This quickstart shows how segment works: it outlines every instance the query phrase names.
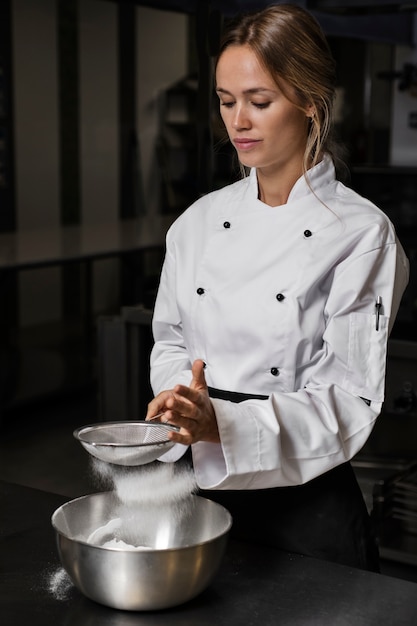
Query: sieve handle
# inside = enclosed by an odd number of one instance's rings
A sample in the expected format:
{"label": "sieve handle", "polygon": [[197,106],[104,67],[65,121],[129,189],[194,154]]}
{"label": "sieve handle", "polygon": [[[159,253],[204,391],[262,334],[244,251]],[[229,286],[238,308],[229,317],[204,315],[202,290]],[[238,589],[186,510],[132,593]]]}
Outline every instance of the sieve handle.
{"label": "sieve handle", "polygon": [[[169,430],[173,430],[179,433],[180,429],[181,428],[168,422],[164,422],[160,420],[157,423],[167,427]],[[157,419],[162,417],[165,413],[166,412],[160,412],[154,416],[144,421],[149,422],[151,422],[157,420]]]}
{"label": "sieve handle", "polygon": [[[162,417],[164,414],[164,412],[160,412],[154,416],[144,421],[153,421],[157,419]],[[161,423],[163,423],[162,421]]]}

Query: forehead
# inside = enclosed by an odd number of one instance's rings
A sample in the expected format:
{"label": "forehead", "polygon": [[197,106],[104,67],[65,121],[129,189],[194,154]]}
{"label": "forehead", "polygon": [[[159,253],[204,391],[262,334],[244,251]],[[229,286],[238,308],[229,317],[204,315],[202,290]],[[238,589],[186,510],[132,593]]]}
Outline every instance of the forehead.
{"label": "forehead", "polygon": [[218,61],[216,69],[216,83],[218,87],[227,88],[226,83],[232,83],[236,85],[241,85],[243,89],[262,86],[269,89],[276,89],[276,84],[271,76],[265,69],[259,61],[254,51],[248,45],[234,45],[228,47],[221,55]]}

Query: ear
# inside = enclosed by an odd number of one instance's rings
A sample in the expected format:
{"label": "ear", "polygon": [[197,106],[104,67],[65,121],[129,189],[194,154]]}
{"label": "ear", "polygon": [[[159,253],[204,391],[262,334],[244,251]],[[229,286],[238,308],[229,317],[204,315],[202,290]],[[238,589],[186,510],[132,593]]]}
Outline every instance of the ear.
{"label": "ear", "polygon": [[312,104],[311,104],[307,106],[305,110],[306,116],[311,119],[313,119],[316,114],[316,109],[314,105]]}

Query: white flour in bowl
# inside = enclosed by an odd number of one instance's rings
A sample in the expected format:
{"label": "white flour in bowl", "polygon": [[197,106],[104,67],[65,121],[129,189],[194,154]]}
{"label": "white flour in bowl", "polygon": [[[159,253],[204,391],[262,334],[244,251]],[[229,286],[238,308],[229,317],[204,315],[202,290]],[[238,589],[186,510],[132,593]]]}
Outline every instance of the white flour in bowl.
{"label": "white flour in bowl", "polygon": [[112,549],[125,550],[141,551],[152,550],[152,548],[147,546],[133,546],[127,543],[122,540],[119,540],[114,538],[103,543],[101,547]]}
{"label": "white flour in bowl", "polygon": [[92,462],[94,474],[104,486],[110,485],[120,503],[115,510],[116,517],[90,534],[88,542],[105,547],[118,547],[122,549],[154,549],[161,546],[153,545],[153,530],[162,516],[173,524],[179,524],[181,519],[189,509],[191,495],[198,489],[193,471],[189,468],[179,467],[172,463],[160,463],[137,467],[116,467],[93,458]]}

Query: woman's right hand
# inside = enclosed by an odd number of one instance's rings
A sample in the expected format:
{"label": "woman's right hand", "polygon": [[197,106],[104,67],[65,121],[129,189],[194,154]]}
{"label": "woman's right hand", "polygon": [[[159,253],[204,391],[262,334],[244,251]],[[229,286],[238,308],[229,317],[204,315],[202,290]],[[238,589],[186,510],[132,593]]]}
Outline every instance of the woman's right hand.
{"label": "woman's right hand", "polygon": [[163,413],[161,421],[168,422],[180,427],[180,432],[169,432],[169,438],[174,441],[186,445],[190,445],[199,441],[203,441],[215,443],[219,443],[219,434],[215,412],[209,396],[204,374],[204,364],[202,360],[198,359],[193,363],[192,370],[193,377],[190,386],[178,385],[173,389],[160,392],[149,404],[146,419],[150,420],[159,413]]}

